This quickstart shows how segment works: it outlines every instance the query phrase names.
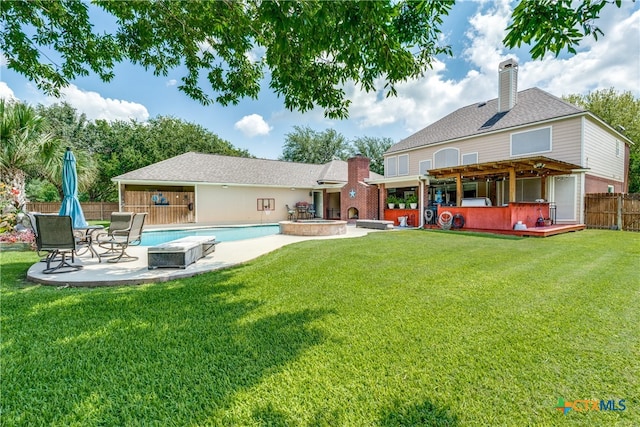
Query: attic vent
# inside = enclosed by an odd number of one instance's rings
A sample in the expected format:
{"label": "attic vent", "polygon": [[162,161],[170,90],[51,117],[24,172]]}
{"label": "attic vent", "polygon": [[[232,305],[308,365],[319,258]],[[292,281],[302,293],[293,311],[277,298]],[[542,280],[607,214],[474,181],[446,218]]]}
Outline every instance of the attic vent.
{"label": "attic vent", "polygon": [[478,106],[478,108],[486,106],[487,103],[485,102],[481,102]]}
{"label": "attic vent", "polygon": [[497,113],[484,123],[480,128],[481,129],[486,129],[491,127],[494,125],[503,117],[509,112],[507,111],[503,111],[505,112],[501,112]]}

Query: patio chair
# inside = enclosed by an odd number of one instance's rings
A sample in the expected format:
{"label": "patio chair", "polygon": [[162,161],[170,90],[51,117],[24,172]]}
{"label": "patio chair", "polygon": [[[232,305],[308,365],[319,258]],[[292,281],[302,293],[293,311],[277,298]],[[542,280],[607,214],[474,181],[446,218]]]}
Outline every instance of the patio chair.
{"label": "patio chair", "polygon": [[135,213],[129,228],[125,230],[113,230],[110,236],[107,234],[101,234],[96,237],[98,245],[102,248],[107,249],[106,253],[99,255],[102,257],[112,255],[116,257],[108,260],[111,263],[116,263],[120,261],[133,261],[139,258],[129,255],[126,251],[127,247],[141,244],[142,231],[147,213]]}
{"label": "patio chair", "polygon": [[[75,262],[74,255],[76,248],[76,239],[73,232],[72,220],[70,216],[39,215],[35,215],[35,220],[37,232],[36,236],[37,252],[48,252],[44,262],[48,263],[42,273],[49,274],[56,272],[62,273],[76,271],[82,268],[82,266],[70,264],[67,260],[67,256],[71,254],[71,262]],[[59,263],[55,266],[51,267],[52,260]],[[55,259],[60,255],[60,260]]]}
{"label": "patio chair", "polygon": [[[100,233],[95,236],[95,241],[98,242],[101,240],[105,241],[111,239],[115,233],[117,234],[130,229],[132,224],[134,213],[130,212],[112,212],[110,218],[110,223],[106,231]],[[112,249],[110,245],[107,248],[105,244],[104,248],[108,249],[108,250],[100,256],[104,256],[117,255],[119,251],[116,249]]]}
{"label": "patio chair", "polygon": [[296,211],[288,206],[288,205],[289,204],[285,205],[288,212],[288,220],[290,221],[294,219]]}

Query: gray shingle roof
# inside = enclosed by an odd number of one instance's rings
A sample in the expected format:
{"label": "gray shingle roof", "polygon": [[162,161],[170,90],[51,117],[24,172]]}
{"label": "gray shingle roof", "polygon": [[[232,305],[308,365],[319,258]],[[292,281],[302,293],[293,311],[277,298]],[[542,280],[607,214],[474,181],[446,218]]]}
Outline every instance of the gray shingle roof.
{"label": "gray shingle roof", "polygon": [[486,102],[476,103],[459,109],[403,140],[392,146],[386,153],[391,153],[461,138],[478,135],[485,133],[582,113],[585,111],[554,96],[538,88],[531,88],[518,93],[517,104],[510,110],[503,115],[498,115],[498,102],[497,98]]}
{"label": "gray shingle roof", "polygon": [[347,162],[340,160],[334,160],[324,165],[307,164],[273,160],[237,157],[190,152],[123,174],[113,178],[114,181],[138,181],[235,184],[273,186],[283,186],[309,188],[317,185],[319,181],[346,182],[348,177],[347,170]]}

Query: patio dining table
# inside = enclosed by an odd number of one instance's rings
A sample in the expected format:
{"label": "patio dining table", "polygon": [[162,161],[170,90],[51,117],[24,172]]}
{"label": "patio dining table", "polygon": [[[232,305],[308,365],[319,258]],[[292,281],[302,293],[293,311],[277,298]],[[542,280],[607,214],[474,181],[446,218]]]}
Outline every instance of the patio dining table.
{"label": "patio dining table", "polygon": [[85,247],[85,251],[75,253],[80,256],[87,252],[91,253],[91,257],[96,256],[99,262],[101,262],[101,258],[99,253],[96,250],[94,246],[94,233],[104,229],[104,225],[88,225],[85,227],[78,227],[73,229],[77,239],[76,243],[78,246]]}
{"label": "patio dining table", "polygon": [[306,219],[310,218],[309,208],[308,205],[300,204],[301,205],[296,205],[296,210],[297,214],[296,219]]}

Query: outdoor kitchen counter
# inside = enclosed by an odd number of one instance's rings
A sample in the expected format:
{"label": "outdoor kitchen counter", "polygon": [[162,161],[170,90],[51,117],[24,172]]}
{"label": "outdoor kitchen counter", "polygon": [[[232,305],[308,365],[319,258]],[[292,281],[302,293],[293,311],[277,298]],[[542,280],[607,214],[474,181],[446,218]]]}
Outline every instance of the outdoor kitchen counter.
{"label": "outdoor kitchen counter", "polygon": [[539,217],[550,218],[549,202],[514,202],[504,206],[484,206],[472,207],[438,206],[438,215],[445,211],[449,212],[453,215],[462,215],[464,219],[464,228],[491,230],[512,230],[515,224],[520,221],[529,228],[536,227],[536,222]]}

